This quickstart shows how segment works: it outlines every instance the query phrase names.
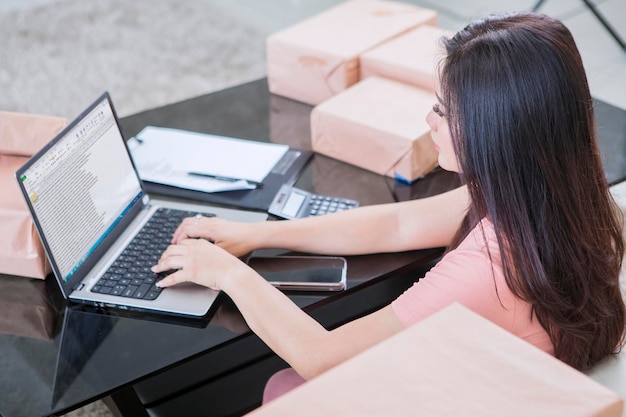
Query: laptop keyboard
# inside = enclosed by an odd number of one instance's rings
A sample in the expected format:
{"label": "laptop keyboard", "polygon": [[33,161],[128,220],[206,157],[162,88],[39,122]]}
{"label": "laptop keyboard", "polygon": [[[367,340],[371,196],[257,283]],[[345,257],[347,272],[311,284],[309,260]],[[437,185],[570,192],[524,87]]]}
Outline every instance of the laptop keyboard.
{"label": "laptop keyboard", "polygon": [[[156,264],[164,250],[171,244],[172,235],[184,218],[194,216],[199,213],[194,212],[163,208],[159,208],[153,215],[91,290],[93,292],[146,300],[155,300],[163,290],[156,286],[156,282],[175,271],[167,271],[157,274],[151,271],[151,267]],[[212,217],[216,215],[208,213],[200,213],[206,217]]]}

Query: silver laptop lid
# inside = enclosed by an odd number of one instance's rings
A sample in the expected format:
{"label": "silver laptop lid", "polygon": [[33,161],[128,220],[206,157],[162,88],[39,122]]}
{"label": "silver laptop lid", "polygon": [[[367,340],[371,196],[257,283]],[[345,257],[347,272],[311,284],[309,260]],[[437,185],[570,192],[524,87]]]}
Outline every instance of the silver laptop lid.
{"label": "silver laptop lid", "polygon": [[17,171],[16,176],[26,199],[52,267],[66,297],[74,286],[78,284],[100,256],[117,237],[116,226],[124,226],[143,206],[142,198],[144,194],[139,178],[126,148],[109,95],[105,93],[64,129],[46,146]]}

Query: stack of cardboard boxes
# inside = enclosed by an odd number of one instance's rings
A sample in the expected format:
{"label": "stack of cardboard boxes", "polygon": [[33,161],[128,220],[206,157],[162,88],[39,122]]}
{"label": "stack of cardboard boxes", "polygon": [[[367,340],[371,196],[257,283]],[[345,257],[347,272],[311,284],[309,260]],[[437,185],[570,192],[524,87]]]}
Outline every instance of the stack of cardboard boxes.
{"label": "stack of cardboard boxes", "polygon": [[14,176],[15,171],[33,154],[46,144],[67,124],[67,120],[62,118],[15,113],[1,111],[0,116],[0,188],[2,192],[0,196],[0,273],[42,279],[51,271],[40,240],[27,207],[24,201]]}
{"label": "stack of cardboard boxes", "polygon": [[437,164],[437,153],[430,137],[430,129],[424,118],[436,100],[434,83],[437,61],[442,52],[437,41],[450,33],[437,27],[437,11],[397,2],[377,0],[350,0],[270,36],[267,41],[268,81],[270,92],[315,106],[311,115],[311,145],[315,151],[374,172],[407,182],[411,182],[431,171]]}

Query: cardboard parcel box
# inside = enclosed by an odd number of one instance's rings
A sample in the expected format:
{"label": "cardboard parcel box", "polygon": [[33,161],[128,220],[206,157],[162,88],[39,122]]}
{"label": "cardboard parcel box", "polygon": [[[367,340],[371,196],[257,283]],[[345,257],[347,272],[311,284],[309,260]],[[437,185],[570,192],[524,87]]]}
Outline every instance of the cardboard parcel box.
{"label": "cardboard parcel box", "polygon": [[314,151],[377,173],[407,182],[411,182],[431,171],[438,163],[438,153],[434,147],[426,117],[436,100],[434,92],[429,91],[379,77],[371,77],[364,80],[314,108],[311,113],[311,125],[312,147]]}
{"label": "cardboard parcel box", "polygon": [[33,154],[46,144],[67,124],[67,120],[63,118],[0,111],[0,188],[1,192],[0,197],[0,273],[43,279],[51,270],[42,245],[33,223],[32,219],[14,176],[16,170],[28,160],[28,156]]}
{"label": "cardboard parcel box", "polygon": [[421,26],[364,53],[360,59],[361,79],[374,75],[385,77],[430,90],[435,92],[435,83],[438,62],[446,54],[439,40],[443,37],[450,37],[454,33],[432,26]]}
{"label": "cardboard parcel box", "polygon": [[266,54],[268,77],[268,85],[270,92],[310,104],[316,105],[357,82],[359,78],[359,56],[368,50],[415,27],[426,24],[437,25],[437,11],[397,2],[377,0],[350,0],[269,36],[266,43]]}
{"label": "cardboard parcel box", "polygon": [[459,304],[454,304],[423,321],[388,339],[300,386],[251,413],[250,417],[309,416],[354,416],[503,417],[622,417],[623,401],[618,395],[581,373],[485,319]]}

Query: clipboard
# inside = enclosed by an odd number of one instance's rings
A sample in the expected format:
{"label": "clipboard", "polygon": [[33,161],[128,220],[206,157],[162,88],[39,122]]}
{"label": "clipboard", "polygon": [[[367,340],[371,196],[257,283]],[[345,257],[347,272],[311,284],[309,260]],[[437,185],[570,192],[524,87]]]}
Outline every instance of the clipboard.
{"label": "clipboard", "polygon": [[290,148],[273,168],[263,181],[261,185],[254,189],[246,190],[227,191],[215,193],[209,193],[181,188],[142,180],[145,189],[148,193],[193,200],[259,211],[268,211],[274,198],[284,184],[293,185],[298,178],[299,174],[313,155],[312,151]]}

